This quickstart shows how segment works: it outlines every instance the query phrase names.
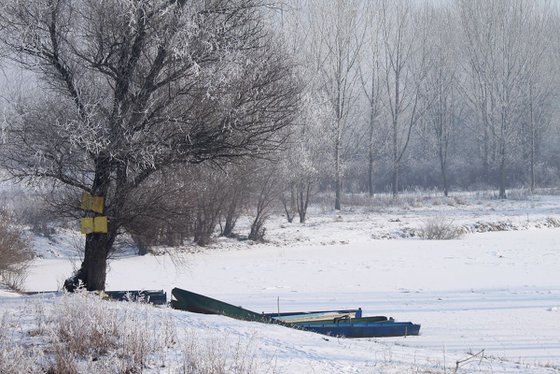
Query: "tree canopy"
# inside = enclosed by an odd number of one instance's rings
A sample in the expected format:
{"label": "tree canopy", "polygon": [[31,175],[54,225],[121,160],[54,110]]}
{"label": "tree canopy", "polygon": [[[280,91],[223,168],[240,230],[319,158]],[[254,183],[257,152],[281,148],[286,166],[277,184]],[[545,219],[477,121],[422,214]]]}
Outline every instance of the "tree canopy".
{"label": "tree canopy", "polygon": [[256,157],[276,149],[283,141],[297,107],[298,87],[292,77],[290,61],[281,55],[281,49],[268,29],[259,0],[224,0],[202,1],[170,0],[24,0],[16,2],[2,1],[0,7],[0,44],[3,55],[18,66],[37,74],[41,96],[21,97],[13,102],[0,153],[0,161],[14,176],[22,179],[44,177],[93,195],[105,197],[104,214],[109,218],[108,234],[87,234],[85,259],[79,277],[91,289],[103,289],[105,281],[105,263],[121,225],[142,214],[131,200],[134,190],[156,171],[179,163],[219,162],[238,157]]}

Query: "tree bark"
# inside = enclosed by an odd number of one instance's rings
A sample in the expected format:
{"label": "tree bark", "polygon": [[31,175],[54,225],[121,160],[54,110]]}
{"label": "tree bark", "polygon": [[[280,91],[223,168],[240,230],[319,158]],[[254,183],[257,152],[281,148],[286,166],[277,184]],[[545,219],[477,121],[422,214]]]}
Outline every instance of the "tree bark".
{"label": "tree bark", "polygon": [[374,162],[374,149],[373,151],[374,143],[374,134],[375,112],[375,107],[373,104],[373,91],[374,87],[373,80],[372,78],[372,102],[370,105],[369,133],[368,168],[368,193],[371,198],[374,194],[374,170],[373,166]]}
{"label": "tree bark", "polygon": [[311,183],[309,182],[305,183],[301,182],[298,189],[297,206],[298,213],[299,217],[299,223],[305,223],[306,219],[306,214],[308,206],[309,199],[311,187]]}
{"label": "tree bark", "polygon": [[340,153],[340,140],[337,138],[335,146],[335,210],[341,210],[341,176]]}
{"label": "tree bark", "polygon": [[[505,144],[501,144],[500,149],[500,176],[499,197],[501,199],[505,199],[507,198],[506,191],[506,152],[505,148],[506,148]],[[502,142],[504,141],[503,139]]]}
{"label": "tree bark", "polygon": [[374,163],[373,150],[370,149],[368,157],[368,192],[370,197],[373,197],[375,192],[374,183],[374,169],[373,167]]}
{"label": "tree bark", "polygon": [[82,264],[82,268],[85,274],[83,281],[84,285],[88,291],[101,290],[105,289],[106,278],[107,260],[109,253],[114,241],[114,237],[109,234],[87,234],[86,241],[85,256]]}
{"label": "tree bark", "polygon": [[393,155],[392,154],[393,159],[392,182],[392,194],[394,199],[398,198],[399,185],[398,187],[399,179],[399,169],[398,144],[398,130],[397,128],[398,124],[396,116],[393,120],[393,145],[392,149]]}
{"label": "tree bark", "polygon": [[447,176],[446,163],[443,155],[440,152],[440,165],[442,177],[443,188],[444,196],[448,198],[448,185]]}
{"label": "tree bark", "polygon": [[533,87],[531,83],[529,86],[530,97],[529,100],[529,117],[531,137],[530,142],[530,190],[533,194],[535,189],[536,184],[535,169],[535,155],[536,131],[534,118],[533,99]]}
{"label": "tree bark", "polygon": [[397,199],[398,198],[398,194],[399,174],[399,163],[395,162],[393,166],[392,181],[392,193],[393,199]]}
{"label": "tree bark", "polygon": [[[69,291],[74,291],[80,282],[88,291],[100,290],[104,290],[105,286],[107,263],[107,259],[115,239],[117,230],[115,225],[108,223],[108,233],[92,233],[86,235],[86,242],[85,246],[84,259],[79,270],[71,277],[65,281],[64,287]],[[105,154],[100,154],[95,161],[95,175],[91,190],[92,196],[101,196],[105,198],[104,204],[107,204],[106,199],[110,184],[111,168],[112,168],[110,156]],[[104,205],[103,214],[107,214],[107,209]]]}

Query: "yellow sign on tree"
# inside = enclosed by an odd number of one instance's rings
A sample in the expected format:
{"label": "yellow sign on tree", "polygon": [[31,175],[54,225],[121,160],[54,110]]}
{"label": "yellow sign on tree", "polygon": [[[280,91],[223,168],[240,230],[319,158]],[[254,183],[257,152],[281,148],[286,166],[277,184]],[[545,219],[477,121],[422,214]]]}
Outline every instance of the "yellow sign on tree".
{"label": "yellow sign on tree", "polygon": [[107,217],[105,216],[98,216],[93,219],[93,231],[96,233],[107,233],[108,231],[108,226]]}
{"label": "yellow sign on tree", "polygon": [[83,192],[81,198],[81,210],[92,211],[98,213],[103,213],[104,205],[104,198],[101,196],[93,196],[87,192]]}
{"label": "yellow sign on tree", "polygon": [[80,230],[82,234],[101,233],[108,233],[108,222],[106,216],[99,216],[97,217],[85,217],[81,218],[80,225]]}
{"label": "yellow sign on tree", "polygon": [[89,234],[93,233],[93,217],[82,217],[80,221],[80,230],[82,234]]}
{"label": "yellow sign on tree", "polygon": [[92,213],[91,212],[103,214],[104,206],[104,198],[101,196],[93,196],[85,191],[81,197],[81,209],[85,211],[86,217],[81,218],[80,225],[80,230],[82,234],[101,233],[108,233],[108,221],[106,216],[101,216],[91,217]]}

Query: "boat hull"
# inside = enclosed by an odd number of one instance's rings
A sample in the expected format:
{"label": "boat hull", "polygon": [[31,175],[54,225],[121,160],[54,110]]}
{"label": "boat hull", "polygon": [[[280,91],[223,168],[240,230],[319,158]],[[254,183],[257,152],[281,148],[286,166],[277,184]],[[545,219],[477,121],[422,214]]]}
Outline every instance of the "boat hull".
{"label": "boat hull", "polygon": [[261,314],[230,304],[199,294],[178,288],[174,288],[172,291],[172,295],[175,299],[170,302],[173,308],[197,313],[222,315],[242,320],[272,323],[276,323],[276,321],[267,315]]}
{"label": "boat hull", "polygon": [[420,325],[409,322],[399,322],[387,321],[389,322],[367,323],[344,323],[322,324],[297,324],[304,330],[336,337],[357,338],[386,337],[406,336],[413,335],[418,335],[420,330]]}

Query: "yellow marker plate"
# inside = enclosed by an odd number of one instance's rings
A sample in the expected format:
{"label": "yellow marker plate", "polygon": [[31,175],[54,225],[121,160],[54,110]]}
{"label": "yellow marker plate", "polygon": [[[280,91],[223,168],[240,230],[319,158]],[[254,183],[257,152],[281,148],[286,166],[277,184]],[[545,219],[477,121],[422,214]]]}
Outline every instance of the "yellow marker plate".
{"label": "yellow marker plate", "polygon": [[83,192],[81,196],[81,210],[91,211],[99,213],[103,213],[104,203],[104,198],[101,196],[93,196],[87,192]]}

